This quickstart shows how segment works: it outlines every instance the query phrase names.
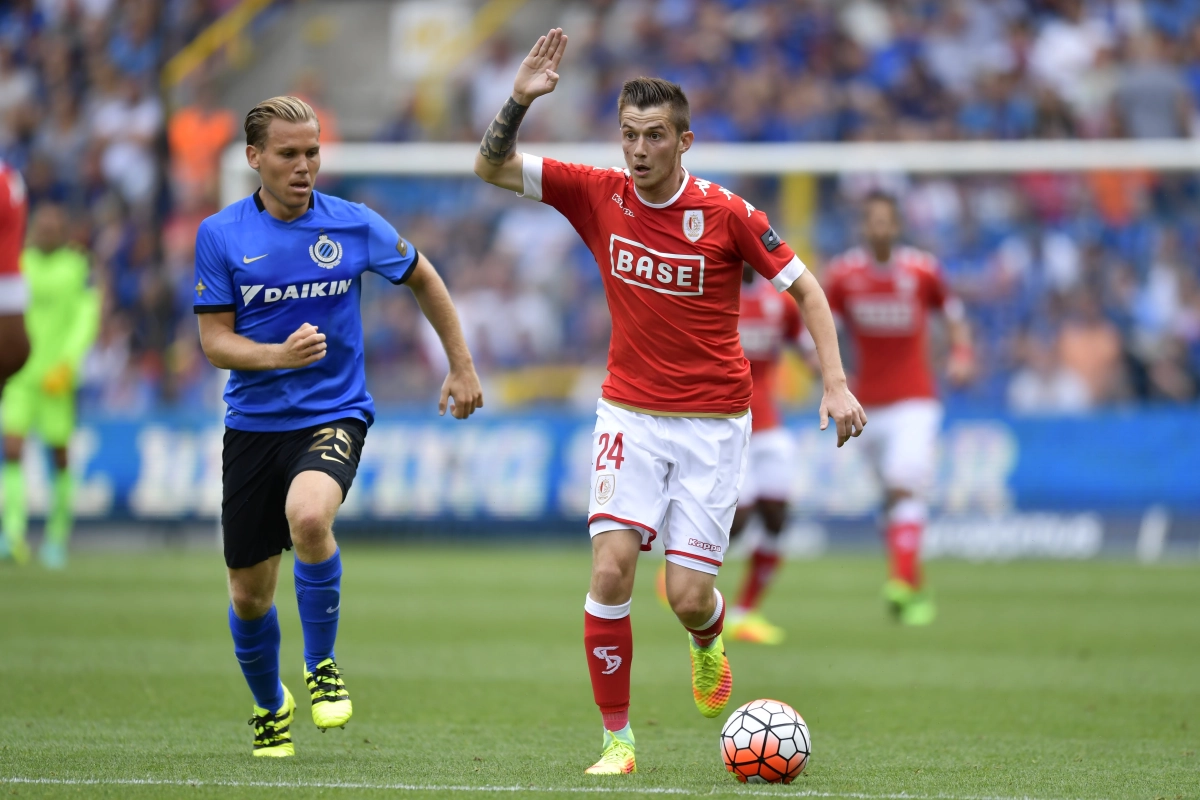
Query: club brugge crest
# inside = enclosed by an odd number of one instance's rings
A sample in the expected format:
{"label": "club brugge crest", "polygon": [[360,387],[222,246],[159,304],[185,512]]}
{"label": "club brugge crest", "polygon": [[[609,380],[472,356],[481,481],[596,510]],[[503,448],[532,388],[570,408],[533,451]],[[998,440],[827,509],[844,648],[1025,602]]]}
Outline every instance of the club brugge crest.
{"label": "club brugge crest", "polygon": [[683,217],[683,230],[687,238],[694,243],[702,236],[704,229],[704,218],[702,210],[685,210]]}
{"label": "club brugge crest", "polygon": [[605,473],[598,476],[595,489],[597,502],[604,505],[613,495],[615,490],[615,474],[609,473]]}
{"label": "club brugge crest", "polygon": [[310,256],[318,266],[327,269],[332,269],[340,263],[343,251],[340,244],[332,240],[326,234],[321,233],[316,243],[309,247]]}

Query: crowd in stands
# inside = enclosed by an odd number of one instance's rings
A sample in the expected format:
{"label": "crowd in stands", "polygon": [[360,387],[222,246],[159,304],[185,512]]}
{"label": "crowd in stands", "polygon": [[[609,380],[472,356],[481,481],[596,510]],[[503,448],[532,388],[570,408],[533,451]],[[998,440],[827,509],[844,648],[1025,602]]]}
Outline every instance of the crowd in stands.
{"label": "crowd in stands", "polygon": [[[641,73],[680,81],[690,97],[695,135],[703,141],[845,141],[1193,136],[1200,107],[1200,0],[886,2],[882,0],[596,0],[562,5],[572,43],[559,92],[533,108],[522,130],[523,142],[599,140],[615,135],[615,101],[623,80]],[[0,157],[24,171],[33,203],[59,202],[70,208],[75,242],[91,251],[95,282],[105,291],[104,325],[83,377],[84,409],[135,413],[158,407],[202,408],[216,404],[221,380],[200,353],[190,306],[195,226],[217,206],[217,162],[224,147],[239,138],[242,109],[223,109],[201,73],[178,92],[163,92],[161,66],[235,0],[13,0],[0,6]],[[809,248],[819,261],[856,242],[857,200],[878,185],[898,195],[911,241],[936,252],[970,312],[980,343],[981,379],[959,399],[1027,412],[1076,411],[1131,402],[1195,402],[1200,381],[1200,184],[1190,174],[1128,173],[946,177],[850,176],[820,180]],[[590,397],[603,366],[609,325],[597,269],[569,225],[552,211],[466,179],[326,181],[320,188],[370,202],[445,273],[486,381],[523,369],[585,366],[578,388],[558,386],[557,395]],[[440,383],[440,352],[408,293],[385,287],[363,293],[370,386],[382,403],[427,400]],[[527,42],[500,33],[450,88],[449,116],[432,127],[409,106],[380,130],[379,139],[477,140],[506,96]],[[730,180],[731,186],[774,215],[779,182]],[[323,107],[322,122],[331,134],[337,118]]]}

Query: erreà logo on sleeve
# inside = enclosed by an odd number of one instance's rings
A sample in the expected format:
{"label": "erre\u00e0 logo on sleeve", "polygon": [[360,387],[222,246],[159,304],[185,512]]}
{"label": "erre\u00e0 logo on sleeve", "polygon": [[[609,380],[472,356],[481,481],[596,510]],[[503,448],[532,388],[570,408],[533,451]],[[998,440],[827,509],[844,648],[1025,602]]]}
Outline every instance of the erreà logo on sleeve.
{"label": "erre\u00e0 logo on sleeve", "polygon": [[282,287],[265,287],[265,285],[243,285],[239,286],[243,299],[243,305],[247,306],[261,294],[263,303],[268,304],[284,300],[305,299],[335,296],[348,292],[352,284],[352,279],[335,281],[307,283]]}

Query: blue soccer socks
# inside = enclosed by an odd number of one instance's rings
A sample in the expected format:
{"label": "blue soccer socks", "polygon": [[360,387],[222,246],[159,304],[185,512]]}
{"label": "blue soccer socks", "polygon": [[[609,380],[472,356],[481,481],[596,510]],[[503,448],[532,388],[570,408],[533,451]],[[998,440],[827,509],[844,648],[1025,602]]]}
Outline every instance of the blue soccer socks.
{"label": "blue soccer socks", "polygon": [[273,712],[284,704],[284,692],[280,679],[279,659],[280,643],[280,628],[274,604],[264,616],[254,620],[243,620],[237,617],[231,604],[228,612],[229,624],[234,642],[235,654],[257,705]]}
{"label": "blue soccer socks", "polygon": [[327,659],[333,659],[340,609],[340,583],[342,568],[339,549],[327,560],[314,564],[306,564],[297,558],[294,562],[294,578],[298,609],[303,631],[305,663],[308,671],[314,671],[318,664]]}

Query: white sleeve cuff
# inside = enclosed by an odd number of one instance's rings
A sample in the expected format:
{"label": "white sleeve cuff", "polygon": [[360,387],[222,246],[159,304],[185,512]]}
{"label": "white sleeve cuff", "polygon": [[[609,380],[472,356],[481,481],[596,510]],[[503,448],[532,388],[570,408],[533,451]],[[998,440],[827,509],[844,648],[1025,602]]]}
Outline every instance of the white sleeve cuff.
{"label": "white sleeve cuff", "polygon": [[537,202],[543,200],[542,185],[543,159],[539,156],[522,153],[522,169],[523,191],[517,195]]}
{"label": "white sleeve cuff", "polygon": [[28,290],[23,274],[12,275],[0,277],[0,315],[10,315],[23,313],[28,303]]}
{"label": "white sleeve cuff", "polygon": [[805,272],[806,267],[801,260],[797,256],[793,256],[793,258],[775,277],[771,279],[772,284],[778,292],[784,292]]}

